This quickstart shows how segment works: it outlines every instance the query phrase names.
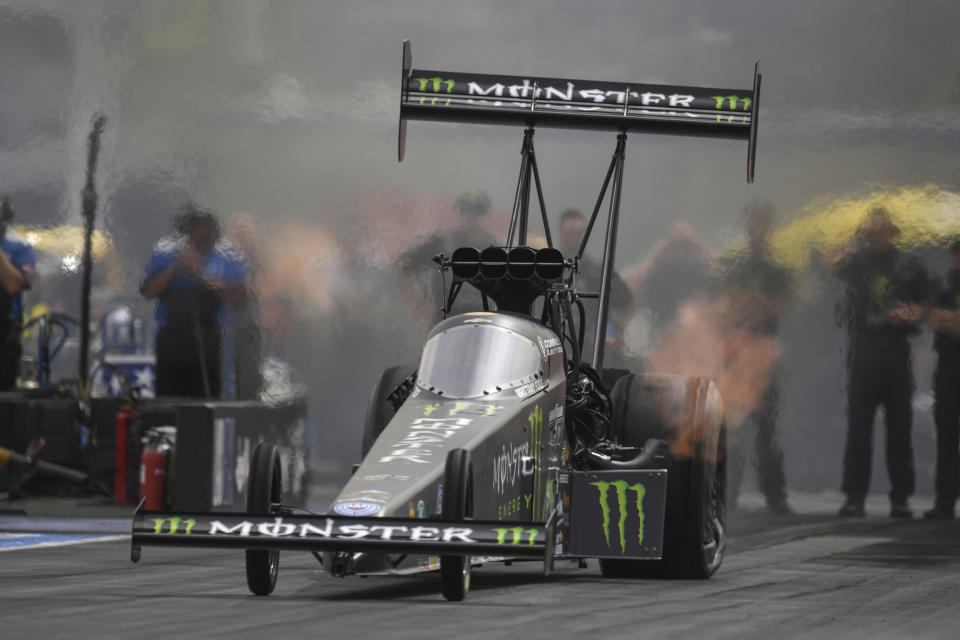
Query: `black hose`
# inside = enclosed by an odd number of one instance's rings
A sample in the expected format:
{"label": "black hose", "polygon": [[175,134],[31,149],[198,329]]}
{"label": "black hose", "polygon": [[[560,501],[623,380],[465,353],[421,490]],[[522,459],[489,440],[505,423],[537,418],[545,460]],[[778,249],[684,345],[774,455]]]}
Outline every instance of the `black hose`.
{"label": "black hose", "polygon": [[610,470],[633,470],[650,468],[662,461],[668,452],[668,447],[665,441],[658,439],[650,438],[645,443],[640,453],[633,458],[625,460],[615,460],[611,457],[596,452],[591,450],[587,452],[587,458],[592,468]]}

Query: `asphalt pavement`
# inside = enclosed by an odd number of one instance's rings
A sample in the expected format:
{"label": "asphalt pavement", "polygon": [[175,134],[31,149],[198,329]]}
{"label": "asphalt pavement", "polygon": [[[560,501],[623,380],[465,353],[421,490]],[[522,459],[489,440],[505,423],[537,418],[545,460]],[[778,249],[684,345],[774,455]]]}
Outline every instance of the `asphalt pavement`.
{"label": "asphalt pavement", "polygon": [[475,568],[471,592],[462,604],[443,601],[436,573],[408,577],[330,578],[309,554],[283,553],[277,590],[269,597],[252,597],[245,586],[242,552],[145,547],[140,564],[130,563],[125,506],[20,503],[27,516],[0,514],[0,614],[3,638],[405,638],[655,638],[869,638],[954,639],[960,636],[960,522],[902,521],[888,519],[881,497],[869,502],[867,519],[842,519],[835,517],[836,496],[794,496],[795,515],[767,515],[746,496],[744,508],[731,516],[729,552],[718,574],[704,581],[603,579],[595,560],[585,570],[562,561],[550,577],[542,576],[538,562]]}

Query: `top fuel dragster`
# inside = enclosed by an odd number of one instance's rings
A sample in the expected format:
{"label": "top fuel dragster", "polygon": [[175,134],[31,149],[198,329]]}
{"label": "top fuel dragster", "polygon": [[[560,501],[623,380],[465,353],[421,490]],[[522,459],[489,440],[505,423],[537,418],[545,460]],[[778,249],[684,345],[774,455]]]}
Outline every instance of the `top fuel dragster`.
{"label": "top fuel dragster", "polygon": [[[146,545],[218,546],[245,549],[248,587],[260,596],[274,591],[281,549],[313,552],[332,575],[399,573],[439,568],[443,596],[460,601],[468,592],[472,567],[497,560],[537,559],[548,574],[556,560],[598,558],[604,576],[655,576],[710,577],[722,563],[725,544],[725,434],[722,401],[714,384],[707,379],[666,374],[635,374],[602,367],[628,133],[650,133],[748,140],[748,182],[753,177],[760,81],[757,69],[750,91],[462,73],[413,69],[409,42],[404,41],[398,155],[403,159],[407,120],[523,125],[522,159],[513,212],[504,247],[462,247],[435,259],[450,286],[445,292],[444,319],[428,334],[418,366],[388,368],[372,392],[363,431],[363,459],[326,514],[301,514],[284,504],[280,459],[274,446],[261,442],[254,451],[248,477],[245,513],[177,513],[136,511],[133,524],[132,558]],[[615,150],[577,255],[563,255],[552,244],[533,141],[536,126],[616,131]],[[600,291],[582,291],[577,288],[579,263],[608,191],[609,201]],[[548,247],[535,250],[527,245],[530,203],[535,188]],[[583,354],[586,320],[583,299],[600,299],[592,360]],[[465,284],[479,291],[484,310],[446,317]]]}

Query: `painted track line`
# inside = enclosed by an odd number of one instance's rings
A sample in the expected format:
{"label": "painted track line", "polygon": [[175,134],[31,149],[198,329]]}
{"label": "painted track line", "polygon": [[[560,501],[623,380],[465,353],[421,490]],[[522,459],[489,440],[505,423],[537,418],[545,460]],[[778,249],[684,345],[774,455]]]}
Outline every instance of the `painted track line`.
{"label": "painted track line", "polygon": [[99,542],[115,541],[129,539],[130,535],[85,535],[53,534],[20,534],[0,533],[0,552],[41,549]]}

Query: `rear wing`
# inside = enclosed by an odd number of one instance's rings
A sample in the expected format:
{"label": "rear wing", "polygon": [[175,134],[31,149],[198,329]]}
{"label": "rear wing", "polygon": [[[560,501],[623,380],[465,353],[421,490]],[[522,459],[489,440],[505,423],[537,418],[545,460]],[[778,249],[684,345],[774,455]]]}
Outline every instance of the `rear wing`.
{"label": "rear wing", "polygon": [[410,41],[404,40],[403,47],[398,155],[401,162],[405,153],[406,120],[418,120],[534,126],[748,140],[748,182],[753,182],[761,77],[759,63],[755,66],[753,89],[731,89],[607,82],[528,76],[473,74],[444,71],[413,69]]}

